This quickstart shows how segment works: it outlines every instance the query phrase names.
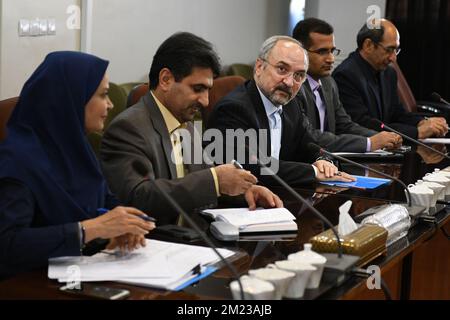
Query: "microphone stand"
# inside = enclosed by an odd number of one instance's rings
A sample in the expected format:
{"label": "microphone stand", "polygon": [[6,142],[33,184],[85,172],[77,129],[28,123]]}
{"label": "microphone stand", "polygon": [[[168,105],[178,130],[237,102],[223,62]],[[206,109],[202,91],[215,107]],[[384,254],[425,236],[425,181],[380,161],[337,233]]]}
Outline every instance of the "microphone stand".
{"label": "microphone stand", "polygon": [[[156,189],[172,207],[177,213],[181,215],[198,234],[214,252],[220,259],[228,268],[232,273],[239,285],[240,291],[241,300],[245,300],[244,292],[242,284],[237,271],[232,264],[227,261],[217,249],[215,245],[199,227],[195,221],[188,215],[173,198],[173,197],[163,190],[160,187],[157,183],[153,183]],[[133,168],[145,177],[147,174],[147,170],[142,163],[136,161],[132,163]]]}
{"label": "microphone stand", "polygon": [[403,138],[409,141],[421,146],[438,154],[446,158],[446,159],[450,159],[450,156],[449,158],[448,154],[443,153],[431,147],[426,144],[421,142],[406,135],[388,126],[381,121],[377,119],[374,120],[379,123],[381,127],[381,129],[386,129],[399,135]]}
{"label": "microphone stand", "polygon": [[[358,262],[359,258],[358,256],[343,254],[343,249],[340,238],[335,228],[332,223],[290,186],[269,168],[259,160],[259,158],[250,150],[250,151],[259,167],[263,168],[284,188],[297,200],[305,205],[309,209],[331,229],[337,240],[338,250],[337,255],[333,253],[327,253],[321,254],[327,258],[325,266],[329,273],[328,279],[338,285],[339,285],[346,279],[346,275],[351,273],[354,265]],[[249,149],[251,149],[247,146],[245,146]]]}
{"label": "microphone stand", "polygon": [[406,200],[409,208],[410,207],[412,206],[411,201],[411,196],[409,191],[406,185],[399,179],[395,177],[382,172],[360,164],[349,159],[329,152],[315,144],[311,143],[310,142],[309,146],[314,149],[318,149],[320,153],[325,154],[341,161],[349,163],[363,169],[366,169],[370,171],[380,175],[386,178],[394,180],[402,186],[406,192]]}

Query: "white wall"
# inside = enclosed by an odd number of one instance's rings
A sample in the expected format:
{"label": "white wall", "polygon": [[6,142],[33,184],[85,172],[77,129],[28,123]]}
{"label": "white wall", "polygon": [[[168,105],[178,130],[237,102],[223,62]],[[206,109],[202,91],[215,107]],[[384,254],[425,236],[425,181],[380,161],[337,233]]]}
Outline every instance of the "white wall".
{"label": "white wall", "polygon": [[368,6],[373,5],[379,6],[381,14],[381,17],[384,17],[386,4],[386,0],[307,0],[305,8],[305,17],[314,17],[325,20],[334,27],[336,46],[342,50],[342,54],[336,58],[337,62],[341,61],[346,58],[348,54],[355,50],[357,46],[356,41],[356,34],[371,14],[366,13]]}
{"label": "white wall", "polygon": [[266,37],[275,33],[284,33],[284,16],[288,12],[279,8],[288,6],[289,0],[167,0],[163,1],[135,0],[93,0],[92,37],[91,47],[94,54],[110,60],[109,74],[111,81],[118,83],[133,81],[146,81],[152,58],[161,42],[176,31],[188,31],[203,37],[214,44],[222,60],[222,64],[226,65],[237,62],[246,63],[251,63],[257,55],[258,49]]}
{"label": "white wall", "polygon": [[[1,8],[0,13],[0,99],[16,96],[19,94],[24,82],[28,79],[34,69],[40,64],[47,53],[58,50],[79,50],[79,30],[68,30],[66,27],[66,21],[69,15],[65,13],[68,6],[74,4],[79,4],[79,0],[1,0],[0,4]],[[56,18],[56,35],[52,36],[26,37],[18,37],[18,22],[20,18],[30,19],[35,18],[39,18],[43,19],[52,18]]]}

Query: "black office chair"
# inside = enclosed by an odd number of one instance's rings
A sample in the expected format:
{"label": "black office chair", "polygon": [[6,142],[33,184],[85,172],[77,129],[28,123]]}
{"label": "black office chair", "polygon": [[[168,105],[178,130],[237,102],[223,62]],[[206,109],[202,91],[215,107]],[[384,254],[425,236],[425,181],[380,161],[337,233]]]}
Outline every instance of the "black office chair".
{"label": "black office chair", "polygon": [[448,119],[450,114],[450,108],[442,103],[430,101],[416,101],[413,93],[406,79],[397,62],[392,62],[391,65],[397,73],[398,94],[401,102],[408,112],[413,112],[426,113],[427,115],[434,116],[442,116]]}

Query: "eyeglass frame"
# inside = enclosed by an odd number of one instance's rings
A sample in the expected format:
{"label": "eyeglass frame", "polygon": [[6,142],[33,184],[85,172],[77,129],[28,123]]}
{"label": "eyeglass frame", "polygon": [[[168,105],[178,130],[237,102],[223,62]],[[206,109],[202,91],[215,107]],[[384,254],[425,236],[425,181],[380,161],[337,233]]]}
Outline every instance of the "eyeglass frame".
{"label": "eyeglass frame", "polygon": [[395,48],[389,47],[385,47],[384,45],[379,42],[374,42],[375,45],[378,45],[382,47],[385,51],[387,53],[390,55],[394,52],[397,57],[400,52],[401,52],[401,48],[399,47]]}
{"label": "eyeglass frame", "polygon": [[[305,49],[306,51],[320,55],[322,57],[324,57],[330,54],[331,54],[335,57],[339,55],[342,51],[342,50],[335,47],[331,48],[333,49],[325,49],[325,48],[314,50]],[[337,53],[332,53],[335,52]]]}
{"label": "eyeglass frame", "polygon": [[[278,66],[274,64],[273,64],[266,59],[262,58],[258,58],[262,61],[273,67],[276,71],[277,75],[284,78],[291,77],[292,77],[295,82],[297,83],[301,83],[305,81],[307,76],[307,75],[306,71],[286,71],[286,73],[285,74],[282,70],[280,73],[279,68],[283,66]],[[301,78],[298,80],[296,79],[295,74],[298,74]]]}

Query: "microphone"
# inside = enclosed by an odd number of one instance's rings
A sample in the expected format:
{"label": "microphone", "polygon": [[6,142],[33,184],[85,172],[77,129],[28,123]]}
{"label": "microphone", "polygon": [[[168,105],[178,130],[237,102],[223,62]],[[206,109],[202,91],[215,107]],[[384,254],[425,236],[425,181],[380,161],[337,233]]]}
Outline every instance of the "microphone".
{"label": "microphone", "polygon": [[441,97],[438,93],[434,92],[431,95],[432,100],[435,102],[443,103],[444,104],[448,106],[450,106],[450,103]]}
{"label": "microphone", "polygon": [[[154,183],[155,188],[159,192],[178,214],[182,216],[196,232],[206,243],[214,252],[219,258],[228,268],[239,285],[240,290],[241,300],[245,300],[243,287],[238,274],[236,270],[233,265],[228,262],[219,252],[214,244],[192,219],[179,205],[173,198],[173,197],[166,192],[162,190],[158,184]],[[148,170],[145,165],[135,159],[132,164],[133,169],[141,175],[147,180],[149,181],[148,176]]]}
{"label": "microphone", "polygon": [[346,275],[350,273],[353,266],[359,261],[359,257],[351,255],[343,254],[343,248],[338,234],[332,223],[315,208],[305,199],[274,172],[263,163],[260,160],[256,154],[251,149],[248,145],[244,146],[250,151],[250,159],[255,160],[258,166],[265,169],[268,174],[270,175],[299,202],[303,204],[320,219],[331,229],[337,240],[338,250],[338,254],[330,253],[321,254],[327,258],[325,269],[329,270],[329,279],[336,281],[336,285],[340,285],[346,278]]}
{"label": "microphone", "polygon": [[407,140],[423,147],[440,155],[446,158],[446,159],[450,159],[450,157],[446,154],[439,151],[433,148],[422,142],[412,138],[388,126],[378,119],[374,119],[376,122],[380,124],[381,129],[386,129],[399,135],[406,140]]}
{"label": "microphone", "polygon": [[351,164],[363,169],[366,169],[370,171],[392,180],[396,181],[398,183],[403,187],[406,192],[406,199],[408,206],[408,207],[412,207],[411,200],[411,196],[409,191],[407,187],[400,179],[396,178],[395,177],[382,172],[364,165],[358,163],[341,156],[331,153],[317,145],[317,144],[311,142],[307,144],[310,150],[314,150],[315,152],[319,152],[320,154],[324,154],[334,158]]}

